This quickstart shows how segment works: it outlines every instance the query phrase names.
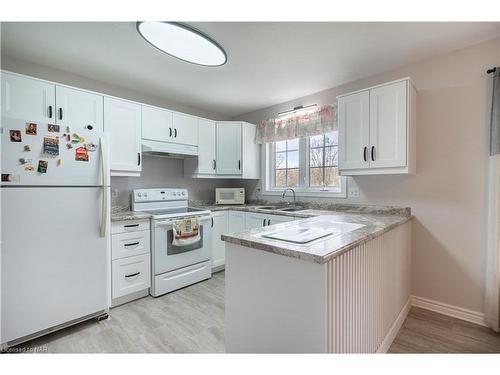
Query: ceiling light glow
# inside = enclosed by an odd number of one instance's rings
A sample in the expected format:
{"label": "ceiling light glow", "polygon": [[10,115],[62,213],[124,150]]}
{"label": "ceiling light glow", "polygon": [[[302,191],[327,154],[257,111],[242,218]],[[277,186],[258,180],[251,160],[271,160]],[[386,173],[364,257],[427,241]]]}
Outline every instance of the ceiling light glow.
{"label": "ceiling light glow", "polygon": [[160,50],[168,54],[181,60],[195,64],[206,66],[220,66],[226,63],[227,59],[227,55],[222,47],[208,36],[195,29],[183,24],[175,22],[137,22],[137,30],[142,37],[149,43]]}

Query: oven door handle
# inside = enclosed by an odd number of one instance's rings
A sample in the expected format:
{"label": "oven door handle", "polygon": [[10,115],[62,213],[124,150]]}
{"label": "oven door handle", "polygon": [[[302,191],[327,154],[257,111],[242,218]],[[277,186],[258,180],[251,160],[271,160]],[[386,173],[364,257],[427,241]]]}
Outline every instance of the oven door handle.
{"label": "oven door handle", "polygon": [[[166,220],[168,221],[163,221],[157,222],[155,223],[155,227],[166,226],[171,225],[173,224],[173,220]],[[205,222],[209,220],[211,220],[211,215],[207,216],[200,217],[200,223]]]}

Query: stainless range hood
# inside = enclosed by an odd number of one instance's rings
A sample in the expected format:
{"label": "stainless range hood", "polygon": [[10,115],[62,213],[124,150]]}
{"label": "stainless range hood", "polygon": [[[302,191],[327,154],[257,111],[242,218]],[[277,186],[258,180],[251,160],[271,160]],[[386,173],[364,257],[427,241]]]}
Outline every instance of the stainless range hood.
{"label": "stainless range hood", "polygon": [[198,147],[196,146],[178,144],[142,139],[142,153],[147,156],[162,157],[181,159],[187,158],[189,157],[198,156]]}

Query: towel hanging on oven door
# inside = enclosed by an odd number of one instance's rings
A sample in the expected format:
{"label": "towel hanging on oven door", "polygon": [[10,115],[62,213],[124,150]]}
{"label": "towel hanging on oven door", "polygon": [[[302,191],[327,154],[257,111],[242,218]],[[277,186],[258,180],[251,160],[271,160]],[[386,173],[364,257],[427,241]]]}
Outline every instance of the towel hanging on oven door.
{"label": "towel hanging on oven door", "polygon": [[200,220],[196,216],[191,218],[179,219],[173,221],[173,231],[172,244],[175,246],[183,246],[195,244],[201,240],[200,231]]}

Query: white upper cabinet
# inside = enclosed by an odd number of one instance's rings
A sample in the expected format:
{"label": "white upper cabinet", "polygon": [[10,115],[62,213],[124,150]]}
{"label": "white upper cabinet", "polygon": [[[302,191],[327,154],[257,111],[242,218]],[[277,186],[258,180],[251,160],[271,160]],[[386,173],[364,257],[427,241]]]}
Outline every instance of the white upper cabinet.
{"label": "white upper cabinet", "polygon": [[65,126],[70,126],[73,132],[81,129],[88,129],[103,132],[103,96],[101,95],[67,87],[56,85],[56,123]]}
{"label": "white upper cabinet", "polygon": [[141,141],[141,105],[137,103],[106,97],[104,99],[104,130],[109,134],[110,144],[110,164],[111,174],[117,176],[122,176],[139,175],[142,168]]}
{"label": "white upper cabinet", "polygon": [[172,142],[182,144],[194,146],[198,146],[198,117],[175,112],[173,114],[173,135],[171,139]]}
{"label": "white upper cabinet", "polygon": [[217,163],[216,170],[218,175],[242,175],[242,126],[241,122],[218,122],[216,132],[217,148],[216,152],[217,158]]}
{"label": "white upper cabinet", "polygon": [[365,91],[339,98],[338,103],[339,144],[339,151],[338,160],[340,169],[361,169],[369,167],[368,155],[369,141],[369,91]]}
{"label": "white upper cabinet", "polygon": [[164,142],[192,146],[198,146],[198,118],[194,116],[179,113],[155,107],[143,106],[143,120],[142,139],[150,141]]}
{"label": "white upper cabinet", "polygon": [[338,97],[339,149],[339,169],[342,175],[385,174],[414,174],[416,170],[416,91],[410,79],[406,78]]}
{"label": "white upper cabinet", "polygon": [[198,146],[199,158],[193,158],[189,161],[196,163],[196,173],[211,175],[215,175],[217,166],[216,157],[216,125],[215,121],[199,119],[198,136],[199,141]]}
{"label": "white upper cabinet", "polygon": [[406,166],[407,114],[406,86],[408,82],[402,81],[392,85],[384,86],[370,90],[370,167],[375,168],[385,168]]}
{"label": "white upper cabinet", "polygon": [[47,82],[13,74],[2,72],[1,81],[1,94],[2,116],[33,122],[55,122],[55,85]]}
{"label": "white upper cabinet", "polygon": [[173,134],[173,113],[170,111],[154,107],[146,106],[142,106],[142,139],[165,142],[171,142]]}
{"label": "white upper cabinet", "polygon": [[184,160],[184,176],[188,178],[225,178],[260,179],[260,145],[255,144],[255,136],[256,126],[252,124],[244,122],[226,121],[216,122],[209,120],[199,119],[198,135],[199,139],[198,153],[197,157],[188,158]]}

